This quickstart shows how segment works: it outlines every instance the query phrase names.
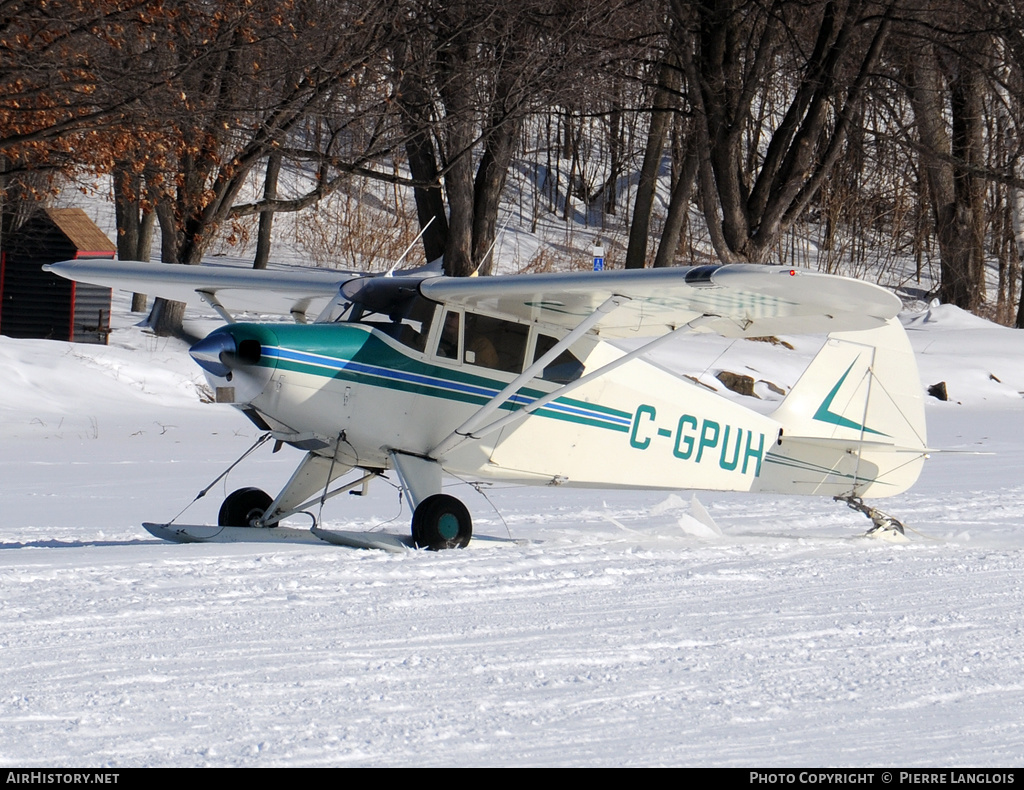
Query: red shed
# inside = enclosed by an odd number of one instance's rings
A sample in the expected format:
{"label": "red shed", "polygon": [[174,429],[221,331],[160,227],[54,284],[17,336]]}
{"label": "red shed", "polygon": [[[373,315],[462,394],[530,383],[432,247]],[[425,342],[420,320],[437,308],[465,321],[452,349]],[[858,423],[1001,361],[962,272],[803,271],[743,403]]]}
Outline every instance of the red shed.
{"label": "red shed", "polygon": [[0,333],[14,338],[44,338],[104,344],[108,341],[111,300],[111,289],[72,282],[42,271],[42,265],[70,259],[113,258],[117,248],[80,208],[42,209],[5,241],[5,248],[0,254]]}

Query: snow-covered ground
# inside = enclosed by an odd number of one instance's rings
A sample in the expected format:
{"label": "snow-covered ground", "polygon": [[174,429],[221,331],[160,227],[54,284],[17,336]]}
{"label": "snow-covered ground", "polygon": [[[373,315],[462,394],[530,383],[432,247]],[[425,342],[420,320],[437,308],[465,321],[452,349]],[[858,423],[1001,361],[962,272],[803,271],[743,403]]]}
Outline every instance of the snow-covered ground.
{"label": "snow-covered ground", "polygon": [[[199,402],[201,376],[180,344],[146,336],[124,317],[108,348],[0,338],[0,468],[4,494],[0,522],[0,765],[79,766],[497,765],[944,766],[1024,764],[1024,682],[1019,667],[1024,645],[1024,396],[1024,336],[944,307],[906,318],[926,386],[946,380],[951,401],[928,400],[931,446],[968,452],[934,455],[915,489],[882,505],[918,532],[904,546],[857,538],[869,523],[860,515],[824,499],[700,494],[721,534],[691,516],[690,494],[455,487],[473,511],[476,533],[517,538],[520,543],[478,543],[465,552],[384,554],[316,544],[164,544],[140,528],[143,520],[168,520],[255,440],[257,430],[229,407]],[[698,339],[660,353],[660,361],[705,379],[722,366],[789,388],[814,350],[804,339],[793,352],[759,343]],[[264,448],[187,511],[185,523],[213,523],[223,493],[246,484],[277,491],[298,461],[298,451]],[[332,500],[322,514],[329,528],[405,527],[409,516],[391,487],[377,482],[368,497]]]}

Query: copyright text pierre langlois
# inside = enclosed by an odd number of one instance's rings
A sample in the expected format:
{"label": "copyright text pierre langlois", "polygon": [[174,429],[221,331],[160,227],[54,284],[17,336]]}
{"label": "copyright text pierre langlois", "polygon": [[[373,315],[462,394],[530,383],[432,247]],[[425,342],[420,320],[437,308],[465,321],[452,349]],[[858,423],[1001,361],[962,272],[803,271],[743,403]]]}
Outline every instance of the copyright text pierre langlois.
{"label": "copyright text pierre langlois", "polygon": [[1015,783],[1016,771],[970,770],[901,771],[895,770],[841,770],[837,771],[749,772],[749,784],[786,785],[796,784],[805,785],[844,785],[853,784],[876,785],[910,784],[919,785],[1009,785]]}

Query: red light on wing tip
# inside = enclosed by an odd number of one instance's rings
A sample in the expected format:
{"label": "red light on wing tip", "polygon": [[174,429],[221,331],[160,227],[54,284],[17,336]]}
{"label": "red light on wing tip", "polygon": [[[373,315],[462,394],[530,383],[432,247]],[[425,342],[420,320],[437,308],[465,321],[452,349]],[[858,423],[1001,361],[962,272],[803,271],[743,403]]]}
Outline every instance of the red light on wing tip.
{"label": "red light on wing tip", "polygon": [[796,276],[797,272],[795,269],[790,269],[789,271],[789,275],[792,276]]}

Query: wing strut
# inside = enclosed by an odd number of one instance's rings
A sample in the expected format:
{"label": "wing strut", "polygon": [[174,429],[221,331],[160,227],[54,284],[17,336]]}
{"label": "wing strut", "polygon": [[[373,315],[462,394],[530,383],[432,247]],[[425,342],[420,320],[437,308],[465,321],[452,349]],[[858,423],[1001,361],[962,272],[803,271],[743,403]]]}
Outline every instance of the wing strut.
{"label": "wing strut", "polygon": [[224,319],[226,323],[231,324],[236,323],[235,319],[222,304],[213,291],[197,289],[197,292],[203,300],[208,304]]}
{"label": "wing strut", "polygon": [[695,330],[707,323],[718,320],[720,316],[710,315],[703,315],[660,336],[576,380],[562,386],[552,392],[537,399],[517,410],[485,426],[464,430],[464,426],[472,422],[482,422],[475,419],[480,412],[428,453],[432,457],[438,458],[462,441],[469,439],[479,439],[525,418],[548,403],[593,380],[608,373],[626,363],[647,353],[682,332]]}
{"label": "wing strut", "polygon": [[624,303],[631,301],[628,297],[612,295],[600,305],[561,340],[528,367],[501,391],[485,404],[467,420],[427,453],[431,457],[436,458],[442,455],[467,438],[474,435],[474,431],[482,425],[489,417],[573,343],[587,332],[598,322]]}

